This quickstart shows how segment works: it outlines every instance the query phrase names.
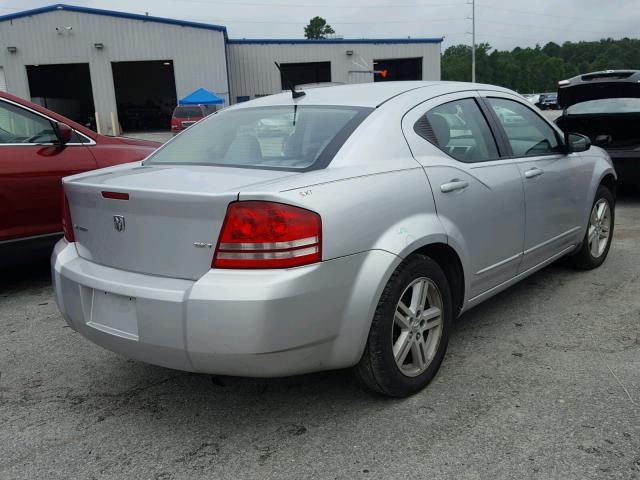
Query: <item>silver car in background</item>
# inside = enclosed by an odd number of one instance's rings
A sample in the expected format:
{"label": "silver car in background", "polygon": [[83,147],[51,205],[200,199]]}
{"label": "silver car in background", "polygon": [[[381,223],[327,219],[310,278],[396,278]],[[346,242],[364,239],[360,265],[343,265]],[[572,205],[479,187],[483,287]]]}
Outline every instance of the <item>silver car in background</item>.
{"label": "silver car in background", "polygon": [[56,245],[51,262],[57,304],[69,325],[92,342],[134,359],[181,370],[243,376],[282,376],[351,366],[367,387],[387,395],[404,397],[422,389],[435,375],[443,359],[455,317],[566,254],[580,268],[595,268],[605,261],[613,235],[616,176],[608,155],[580,135],[561,133],[518,94],[496,86],[450,82],[389,82],[312,89],[295,99],[288,92],[233,106],[204,119],[160,148],[144,161],[64,178],[65,238]]}

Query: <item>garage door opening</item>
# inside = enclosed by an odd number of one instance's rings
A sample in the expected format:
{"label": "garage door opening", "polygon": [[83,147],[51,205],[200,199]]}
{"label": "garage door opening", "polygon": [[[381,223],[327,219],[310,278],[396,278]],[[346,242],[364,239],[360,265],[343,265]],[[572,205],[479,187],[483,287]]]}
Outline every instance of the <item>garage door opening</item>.
{"label": "garage door opening", "polygon": [[119,122],[122,130],[128,132],[169,130],[172,112],[177,103],[177,99],[173,63],[170,59],[161,61],[140,61],[112,62],[112,68]]}
{"label": "garage door opening", "polygon": [[288,84],[284,78],[285,74],[294,85],[298,85],[314,83],[331,82],[331,62],[305,62],[303,63],[288,63],[280,64],[281,70],[281,84],[283,90],[289,90]]}
{"label": "garage door opening", "polygon": [[418,80],[422,80],[422,57],[416,58],[396,59],[374,60],[374,71],[381,72],[374,75],[374,82],[387,81]]}
{"label": "garage door opening", "polygon": [[73,64],[26,65],[30,95],[33,102],[43,106],[75,121],[81,124],[94,127],[94,116],[95,112],[89,66],[88,62]]}

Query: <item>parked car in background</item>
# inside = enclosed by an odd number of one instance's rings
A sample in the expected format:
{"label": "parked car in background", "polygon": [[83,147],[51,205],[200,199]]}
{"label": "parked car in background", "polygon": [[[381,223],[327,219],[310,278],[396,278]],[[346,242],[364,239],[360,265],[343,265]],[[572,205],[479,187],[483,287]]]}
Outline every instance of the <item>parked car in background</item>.
{"label": "parked car in background", "polygon": [[558,98],[557,94],[548,94],[541,96],[538,104],[539,108],[543,110],[552,109],[558,109]]}
{"label": "parked car in background", "polygon": [[535,105],[539,108],[541,108],[542,101],[544,100],[546,96],[551,95],[553,94],[551,93],[542,93],[538,95],[537,100],[535,103]]}
{"label": "parked car in background", "polygon": [[523,95],[525,99],[526,99],[532,104],[537,106],[539,102],[540,98],[540,94],[529,94],[527,95]]}
{"label": "parked car in background", "polygon": [[0,92],[0,257],[8,258],[15,251],[14,247],[50,245],[62,235],[61,215],[62,177],[100,168],[143,159],[160,145],[156,142],[104,136],[38,105],[9,94]]}
{"label": "parked car in background", "polygon": [[577,132],[588,136],[593,144],[605,149],[611,157],[619,177],[620,183],[640,187],[640,70],[609,70],[585,74],[559,82],[558,96],[560,105],[564,110],[563,115],[556,120],[556,124],[563,130]]}
{"label": "parked car in background", "polygon": [[179,105],[174,108],[171,120],[171,131],[174,136],[217,110],[216,107],[212,105]]}
{"label": "parked car in background", "polygon": [[[497,86],[445,82],[386,82],[312,89],[294,99],[289,92],[234,105],[194,125],[143,161],[65,178],[65,237],[56,246],[51,260],[56,301],[70,327],[97,344],[131,358],[176,369],[207,373],[269,377],[351,367],[368,388],[392,396],[407,396],[420,390],[434,378],[444,357],[455,317],[559,258],[571,254],[574,265],[587,270],[603,264],[613,237],[615,173],[607,154],[580,135],[564,134],[518,94]],[[278,134],[282,148],[271,148]]]}

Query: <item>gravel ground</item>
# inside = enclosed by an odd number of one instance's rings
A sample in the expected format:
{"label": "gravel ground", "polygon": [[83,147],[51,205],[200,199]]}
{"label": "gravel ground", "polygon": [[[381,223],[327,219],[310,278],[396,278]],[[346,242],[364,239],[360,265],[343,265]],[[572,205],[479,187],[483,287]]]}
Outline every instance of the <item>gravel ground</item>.
{"label": "gravel ground", "polygon": [[562,114],[562,110],[542,110],[541,112],[548,120],[553,121],[557,118]]}
{"label": "gravel ground", "polygon": [[388,400],[360,391],[347,370],[273,380],[215,377],[179,372],[134,362],[97,347],[67,328],[54,303],[45,263],[0,275],[0,479],[137,478],[141,479],[248,478],[387,479],[391,478],[520,479],[640,479],[640,200],[640,196],[619,201],[614,242],[607,262],[597,271],[577,272],[556,263],[464,315],[458,322],[441,372],[426,390],[406,400]]}

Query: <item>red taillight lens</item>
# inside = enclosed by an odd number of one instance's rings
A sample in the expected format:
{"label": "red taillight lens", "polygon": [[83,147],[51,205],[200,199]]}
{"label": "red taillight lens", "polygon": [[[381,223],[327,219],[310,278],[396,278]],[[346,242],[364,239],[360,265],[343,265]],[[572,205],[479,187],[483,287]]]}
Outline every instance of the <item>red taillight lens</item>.
{"label": "red taillight lens", "polygon": [[321,261],[321,219],[317,213],[291,205],[262,201],[238,201],[229,205],[211,267],[220,268],[289,268]]}
{"label": "red taillight lens", "polygon": [[70,211],[68,200],[63,189],[62,194],[62,226],[64,234],[64,238],[69,242],[75,242],[73,226]]}

